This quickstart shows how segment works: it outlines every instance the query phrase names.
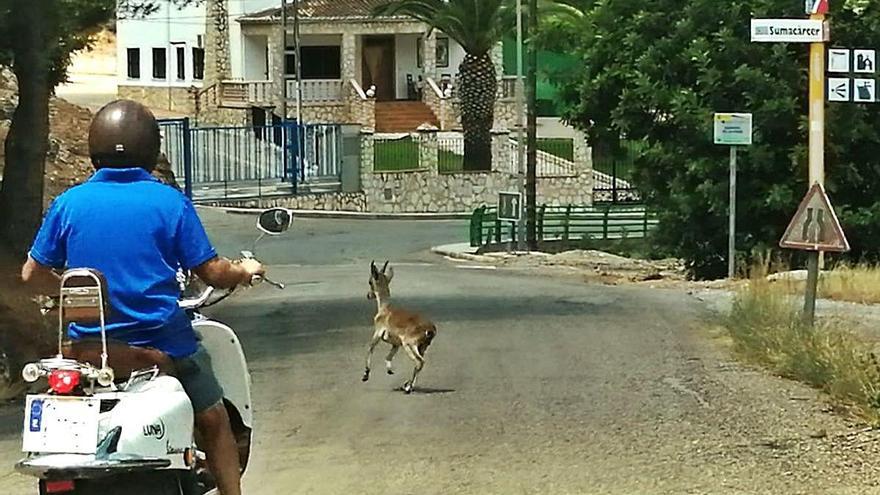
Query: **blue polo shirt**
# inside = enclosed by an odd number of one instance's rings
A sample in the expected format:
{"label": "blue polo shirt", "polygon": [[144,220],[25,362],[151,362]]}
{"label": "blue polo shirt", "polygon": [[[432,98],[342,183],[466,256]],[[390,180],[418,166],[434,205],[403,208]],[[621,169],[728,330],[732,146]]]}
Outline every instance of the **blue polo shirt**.
{"label": "blue polo shirt", "polygon": [[[51,205],[30,251],[30,256],[44,266],[62,269],[91,268],[101,271],[107,280],[112,311],[107,327],[109,337],[137,346],[154,347],[174,357],[187,357],[197,350],[197,341],[188,316],[178,308],[179,287],[176,280],[176,268],[192,269],[215,257],[215,252],[190,200],[175,189],[161,183],[142,168],[111,169],[105,168],[97,171],[90,180],[63,193]],[[73,339],[99,335],[99,327],[71,325],[69,335]]]}

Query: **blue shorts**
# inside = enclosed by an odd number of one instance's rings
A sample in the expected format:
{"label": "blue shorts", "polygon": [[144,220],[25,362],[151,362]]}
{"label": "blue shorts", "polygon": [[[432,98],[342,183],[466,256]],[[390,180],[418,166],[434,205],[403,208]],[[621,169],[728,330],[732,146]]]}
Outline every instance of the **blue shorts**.
{"label": "blue shorts", "polygon": [[224,392],[215,375],[213,370],[210,356],[203,346],[199,345],[195,353],[187,357],[173,359],[176,366],[176,378],[180,381],[192,404],[194,412],[199,414],[223,402]]}

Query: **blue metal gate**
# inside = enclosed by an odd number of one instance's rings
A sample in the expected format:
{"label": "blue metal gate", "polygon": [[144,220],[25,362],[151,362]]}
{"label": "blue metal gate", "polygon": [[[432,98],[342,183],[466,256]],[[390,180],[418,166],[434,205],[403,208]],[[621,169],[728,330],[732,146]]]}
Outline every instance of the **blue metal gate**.
{"label": "blue metal gate", "polygon": [[168,158],[176,175],[184,177],[185,191],[192,200],[238,199],[297,194],[315,178],[339,177],[341,160],[341,131],[338,125],[298,125],[290,121],[268,125],[191,127],[187,119],[160,120],[160,128],[163,136],[162,149]]}

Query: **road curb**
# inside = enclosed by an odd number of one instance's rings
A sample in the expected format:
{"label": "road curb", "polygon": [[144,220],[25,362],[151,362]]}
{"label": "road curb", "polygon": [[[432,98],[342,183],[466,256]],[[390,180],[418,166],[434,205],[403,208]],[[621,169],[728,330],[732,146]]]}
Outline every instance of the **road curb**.
{"label": "road curb", "polygon": [[[351,219],[376,220],[430,220],[434,221],[447,220],[459,220],[471,218],[469,213],[371,213],[344,211],[310,210],[292,209],[294,215],[303,218]],[[223,211],[228,214],[255,215],[266,209],[264,208],[250,208],[196,205],[199,208]]]}
{"label": "road curb", "polygon": [[489,263],[493,263],[497,260],[487,256],[475,254],[477,248],[473,248],[466,244],[448,244],[450,245],[436,246],[431,248],[430,251],[435,254],[446,257],[461,260],[482,262]]}

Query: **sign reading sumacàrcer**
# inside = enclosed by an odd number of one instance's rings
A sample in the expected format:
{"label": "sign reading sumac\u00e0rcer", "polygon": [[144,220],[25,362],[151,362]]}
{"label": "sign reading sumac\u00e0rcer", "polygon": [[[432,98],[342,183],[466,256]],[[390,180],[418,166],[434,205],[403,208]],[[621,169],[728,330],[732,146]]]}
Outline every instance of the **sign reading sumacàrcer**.
{"label": "sign reading sumac\u00e0rcer", "polygon": [[820,20],[802,19],[751,19],[751,42],[783,42],[806,43],[818,43],[828,41],[829,35],[826,23]]}

